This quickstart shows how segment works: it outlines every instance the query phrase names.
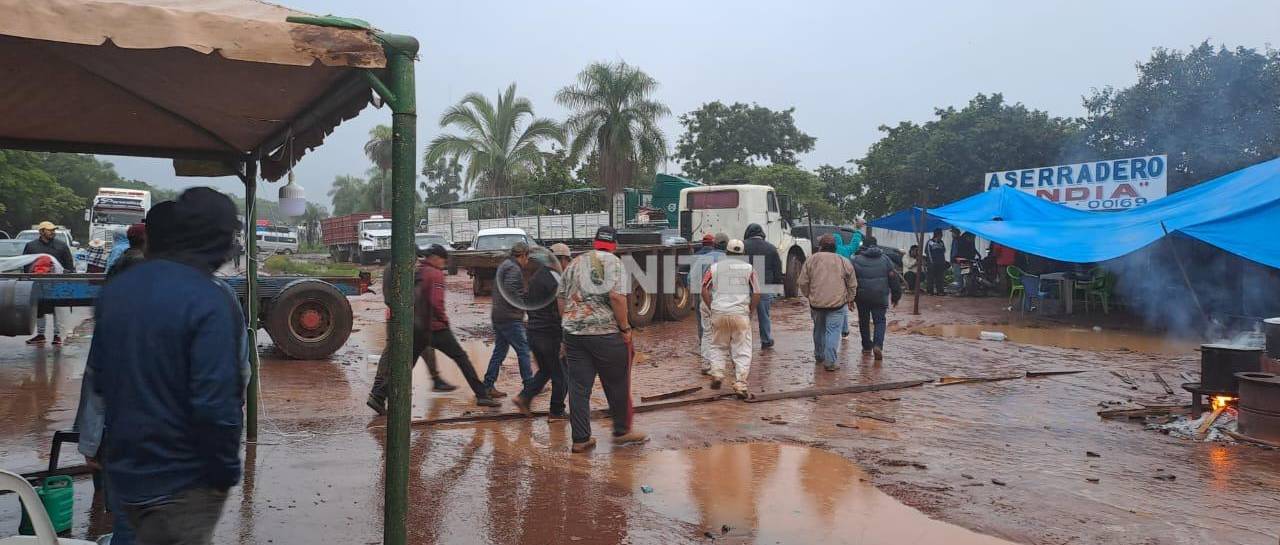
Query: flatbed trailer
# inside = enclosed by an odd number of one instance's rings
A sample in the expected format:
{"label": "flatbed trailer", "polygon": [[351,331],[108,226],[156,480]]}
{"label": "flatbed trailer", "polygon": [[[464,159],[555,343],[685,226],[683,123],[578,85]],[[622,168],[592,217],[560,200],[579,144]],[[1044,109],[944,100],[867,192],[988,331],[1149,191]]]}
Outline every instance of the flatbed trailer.
{"label": "flatbed trailer", "polygon": [[[296,359],[322,359],[333,354],[346,342],[352,330],[353,316],[348,298],[369,292],[370,274],[362,271],[358,277],[339,277],[259,276],[256,296],[260,322],[278,348],[289,357]],[[105,281],[105,274],[89,273],[50,275],[36,275],[21,273],[0,273],[0,335],[13,336],[31,334],[36,317],[59,307],[88,307],[94,305]],[[234,289],[242,306],[248,283],[246,276],[219,276]]]}
{"label": "flatbed trailer", "polygon": [[[631,256],[640,267],[656,266],[659,292],[655,293],[634,279],[628,296],[631,324],[636,327],[642,327],[657,319],[676,321],[682,320],[692,312],[693,296],[682,273],[687,271],[687,267],[680,267],[680,256],[692,255],[692,246],[686,245],[640,244],[620,244],[616,252],[620,257]],[[449,269],[465,268],[472,280],[473,296],[491,295],[496,268],[508,255],[507,250],[461,250],[450,253]],[[575,255],[587,250],[587,245],[570,248]],[[670,274],[674,283],[671,289],[663,289]],[[647,275],[653,272],[646,270]]]}

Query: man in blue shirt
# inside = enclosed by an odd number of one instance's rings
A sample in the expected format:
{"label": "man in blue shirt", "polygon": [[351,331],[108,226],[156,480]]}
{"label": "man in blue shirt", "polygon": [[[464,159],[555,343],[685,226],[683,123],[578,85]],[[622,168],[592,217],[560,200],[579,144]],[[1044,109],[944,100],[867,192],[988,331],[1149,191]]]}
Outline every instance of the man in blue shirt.
{"label": "man in blue shirt", "polygon": [[241,308],[228,286],[211,274],[226,261],[237,224],[235,207],[227,196],[207,188],[192,188],[180,195],[165,226],[150,234],[147,260],[126,270],[103,287],[95,309],[95,329],[87,364],[94,377],[94,390],[102,397],[106,418],[102,450],[111,491],[118,496],[141,544],[209,544],[230,487],[238,483],[242,474],[239,453],[244,395],[245,322]]}

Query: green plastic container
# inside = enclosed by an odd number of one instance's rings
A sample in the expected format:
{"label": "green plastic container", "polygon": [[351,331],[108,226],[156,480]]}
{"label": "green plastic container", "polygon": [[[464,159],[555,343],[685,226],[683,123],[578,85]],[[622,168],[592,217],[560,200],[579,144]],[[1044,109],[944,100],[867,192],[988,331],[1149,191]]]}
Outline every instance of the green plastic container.
{"label": "green plastic container", "polygon": [[[73,479],[69,476],[62,475],[46,477],[36,491],[48,514],[55,532],[62,533],[70,530],[72,524],[74,497]],[[19,530],[20,535],[34,535],[34,530],[26,509],[24,505]]]}

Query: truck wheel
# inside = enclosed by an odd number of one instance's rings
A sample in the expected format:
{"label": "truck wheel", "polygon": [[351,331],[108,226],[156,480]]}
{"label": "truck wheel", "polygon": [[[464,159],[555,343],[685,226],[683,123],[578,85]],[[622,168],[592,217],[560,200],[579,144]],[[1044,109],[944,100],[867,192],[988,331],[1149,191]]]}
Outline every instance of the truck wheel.
{"label": "truck wheel", "polygon": [[40,299],[40,292],[33,281],[5,280],[0,280],[0,335],[9,336],[29,335],[34,331]]}
{"label": "truck wheel", "polygon": [[350,304],[344,295],[329,283],[318,280],[308,279],[291,282],[269,303],[265,327],[277,347],[292,359],[313,360],[326,358],[343,346],[348,339],[352,329],[353,316]]}
{"label": "truck wheel", "polygon": [[629,322],[632,327],[642,327],[651,323],[655,316],[657,309],[657,296],[643,289],[638,280],[633,282],[631,291],[628,295],[629,311]]}
{"label": "truck wheel", "polygon": [[673,293],[662,295],[664,304],[662,310],[662,318],[669,321],[679,321],[684,319],[691,313],[692,307],[693,295],[685,280],[681,278],[677,278]]}
{"label": "truck wheel", "polygon": [[798,278],[804,263],[804,260],[799,253],[793,252],[788,256],[787,263],[787,269],[784,278],[784,295],[788,298],[799,296],[798,285]]}
{"label": "truck wheel", "polygon": [[478,275],[472,276],[473,292],[473,296],[488,296],[492,294],[492,280],[486,279]]}

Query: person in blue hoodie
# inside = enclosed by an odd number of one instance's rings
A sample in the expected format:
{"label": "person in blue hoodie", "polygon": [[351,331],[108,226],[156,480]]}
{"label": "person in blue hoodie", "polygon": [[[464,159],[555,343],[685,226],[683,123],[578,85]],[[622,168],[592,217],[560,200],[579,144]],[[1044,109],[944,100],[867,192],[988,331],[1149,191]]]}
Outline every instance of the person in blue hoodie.
{"label": "person in blue hoodie", "polygon": [[148,259],[123,272],[103,287],[95,308],[95,330],[86,366],[93,375],[93,387],[105,406],[105,432],[101,446],[110,492],[116,495],[136,534],[137,542],[149,544],[209,544],[229,491],[241,478],[239,451],[245,386],[244,357],[247,352],[244,316],[231,288],[212,274],[226,261],[237,224],[235,207],[227,196],[208,188],[192,188],[182,193],[161,225],[149,224]]}

